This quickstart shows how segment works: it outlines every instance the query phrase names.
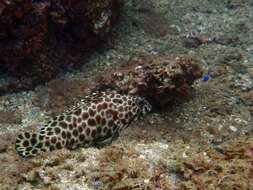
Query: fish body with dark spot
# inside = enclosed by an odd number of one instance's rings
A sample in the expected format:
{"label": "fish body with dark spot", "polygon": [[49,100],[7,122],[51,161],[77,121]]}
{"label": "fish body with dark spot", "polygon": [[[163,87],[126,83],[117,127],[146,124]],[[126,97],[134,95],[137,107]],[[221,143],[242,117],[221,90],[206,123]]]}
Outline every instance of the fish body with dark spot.
{"label": "fish body with dark spot", "polygon": [[137,96],[123,95],[116,93],[101,92],[99,93],[95,93],[90,96],[88,96],[76,106],[69,110],[53,118],[36,132],[34,133],[25,132],[19,135],[16,140],[16,150],[19,155],[26,158],[33,157],[43,152],[51,151],[63,148],[74,149],[81,146],[89,146],[92,144],[102,144],[113,139],[118,136],[121,130],[129,126],[132,121],[136,119],[141,115],[145,114],[151,110],[151,105],[144,99]]}

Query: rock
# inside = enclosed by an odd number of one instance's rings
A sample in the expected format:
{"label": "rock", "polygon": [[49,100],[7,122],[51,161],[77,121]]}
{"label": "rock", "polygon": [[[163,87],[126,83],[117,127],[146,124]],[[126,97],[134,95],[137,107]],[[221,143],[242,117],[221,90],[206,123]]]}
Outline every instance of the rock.
{"label": "rock", "polygon": [[214,66],[212,66],[208,71],[209,75],[213,78],[221,76],[225,74],[227,73],[225,72],[227,72],[225,67],[224,66],[216,65]]}
{"label": "rock", "polygon": [[74,0],[68,1],[62,0],[58,1],[54,0],[51,0],[51,4],[49,13],[54,24],[54,29],[56,32],[56,36],[61,40],[66,40],[74,42],[72,46],[77,44],[75,43],[85,43],[85,47],[92,47],[98,43],[103,37],[107,35],[110,30],[112,25],[115,21],[118,15],[118,9],[120,5],[120,0],[103,0],[105,1],[97,0],[90,0],[86,1]]}
{"label": "rock", "polygon": [[227,0],[229,1],[225,1],[227,2],[225,3],[227,8],[230,9],[237,9],[245,5],[247,1],[245,0]]}
{"label": "rock", "polygon": [[189,95],[189,90],[194,81],[202,76],[202,71],[199,65],[199,61],[195,58],[191,57],[183,56],[166,55],[168,56],[160,56],[152,57],[131,61],[127,64],[113,71],[109,71],[97,79],[97,88],[102,90],[110,88],[121,92],[131,94],[138,95],[144,97],[151,103],[154,108],[160,108],[165,107],[169,104],[173,103],[178,98],[182,99],[186,99]]}
{"label": "rock", "polygon": [[0,134],[0,179],[1,189],[15,189],[15,188],[23,179],[21,175],[23,173],[25,173],[30,170],[34,167],[30,162],[26,162],[17,156],[13,148],[13,144],[15,143],[15,136],[10,132],[6,132],[8,133]]}
{"label": "rock", "polygon": [[136,7],[136,11],[138,15],[133,20],[133,24],[138,27],[144,30],[144,32],[150,35],[155,38],[161,38],[165,36],[170,32],[171,32],[167,23],[168,23],[167,19],[161,14],[156,11],[156,9],[153,4],[149,1],[143,1]]}
{"label": "rock", "polygon": [[184,41],[184,46],[187,48],[198,48],[201,44],[202,46],[202,43],[200,39],[196,37],[185,37],[183,43]]}
{"label": "rock", "polygon": [[248,92],[243,92],[239,94],[240,97],[244,104],[251,106],[253,105],[253,90],[252,90]]}
{"label": "rock", "polygon": [[[1,65],[0,65],[3,69],[3,71],[7,71],[13,74],[18,75],[31,75],[30,71],[30,67],[38,67],[40,68],[47,64],[45,60],[41,56],[45,55],[46,48],[48,35],[48,23],[47,12],[48,2],[41,4],[41,6],[37,3],[33,3],[29,0],[18,1],[12,0],[14,1],[1,1],[0,4],[1,9],[0,16],[0,39],[1,43],[0,48],[0,57]],[[33,70],[37,68],[31,68]]]}
{"label": "rock", "polygon": [[60,69],[67,68],[83,63],[85,59],[108,35],[112,26],[115,22],[119,13],[121,4],[121,0],[90,0],[86,1],[74,0],[67,1],[63,0],[58,1],[54,0],[37,1],[27,0],[13,0],[9,1],[1,0],[0,3],[0,68],[3,74],[7,72],[11,75],[15,77],[10,83],[4,86],[0,86],[0,93],[3,93],[20,90],[29,89],[42,82],[47,81],[55,76]]}
{"label": "rock", "polygon": [[22,120],[22,119],[21,115],[14,112],[6,111],[0,111],[0,123],[2,124],[6,123],[11,124],[20,124]]}
{"label": "rock", "polygon": [[172,55],[158,55],[156,56],[133,60],[121,66],[97,73],[97,74],[88,80],[84,81],[80,80],[69,80],[65,79],[51,80],[46,86],[46,88],[41,89],[37,88],[35,92],[37,95],[34,97],[33,102],[36,106],[41,107],[48,112],[52,116],[54,116],[61,113],[68,108],[74,105],[87,95],[88,95],[95,91],[110,91],[114,90],[120,93],[136,95],[147,98],[146,99],[151,103],[153,107],[158,109],[165,108],[169,105],[177,103],[179,102],[175,100],[183,101],[189,99],[191,92],[191,86],[197,78],[201,78],[202,73],[202,69],[200,68],[198,59],[182,55],[178,56]]}

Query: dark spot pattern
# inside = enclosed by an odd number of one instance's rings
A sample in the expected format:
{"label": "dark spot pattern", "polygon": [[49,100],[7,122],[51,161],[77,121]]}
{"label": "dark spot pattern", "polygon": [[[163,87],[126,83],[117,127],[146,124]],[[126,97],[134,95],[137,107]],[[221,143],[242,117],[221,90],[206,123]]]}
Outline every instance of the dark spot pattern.
{"label": "dark spot pattern", "polygon": [[57,150],[58,149],[61,149],[62,147],[60,142],[59,141],[56,145]]}
{"label": "dark spot pattern", "polygon": [[94,139],[96,137],[96,133],[97,133],[95,129],[93,131],[92,129],[91,135]]}
{"label": "dark spot pattern", "polygon": [[37,143],[37,139],[36,138],[32,138],[31,141],[31,145],[33,146]]}
{"label": "dark spot pattern", "polygon": [[104,118],[102,118],[101,123],[101,124],[103,127],[106,123],[106,119]]}
{"label": "dark spot pattern", "polygon": [[35,148],[40,148],[38,149],[42,148],[42,143],[41,142],[35,146],[37,147]]}
{"label": "dark spot pattern", "polygon": [[105,109],[103,110],[107,109],[108,105],[105,101],[102,105],[102,109]]}
{"label": "dark spot pattern", "polygon": [[109,128],[110,127],[113,127],[114,125],[114,121],[112,120],[111,119],[108,123]]}
{"label": "dark spot pattern", "polygon": [[84,112],[82,115],[83,120],[86,120],[89,116],[87,112]]}
{"label": "dark spot pattern", "polygon": [[78,136],[78,132],[75,128],[75,130],[73,130],[73,136],[76,137]]}
{"label": "dark spot pattern", "polygon": [[81,126],[83,129],[86,127],[86,123],[84,121]]}
{"label": "dark spot pattern", "polygon": [[70,122],[72,121],[72,118],[69,114],[66,119],[69,123]]}
{"label": "dark spot pattern", "polygon": [[122,104],[124,102],[120,99],[116,98],[117,99],[113,99],[113,102],[117,104]]}
{"label": "dark spot pattern", "polygon": [[66,139],[67,136],[65,131],[62,131],[62,138],[65,139]]}
{"label": "dark spot pattern", "polygon": [[91,117],[95,116],[96,112],[95,110],[91,109],[89,109],[89,114]]}
{"label": "dark spot pattern", "polygon": [[68,125],[69,130],[72,130],[73,129],[73,125],[71,124]]}
{"label": "dark spot pattern", "polygon": [[99,104],[97,107],[97,112],[99,112],[103,109],[102,104]]}
{"label": "dark spot pattern", "polygon": [[17,137],[21,140],[24,138],[22,134],[21,134]]}
{"label": "dark spot pattern", "polygon": [[67,124],[64,122],[60,122],[59,126],[60,125],[63,129],[66,129],[67,128]]}
{"label": "dark spot pattern", "polygon": [[101,124],[101,121],[102,119],[100,115],[97,115],[95,119],[97,124]]}
{"label": "dark spot pattern", "polygon": [[82,133],[79,137],[79,139],[82,143],[84,141],[85,137]]}
{"label": "dark spot pattern", "polygon": [[[18,153],[19,154],[24,157],[31,157],[41,153],[42,152],[51,151],[65,147],[72,149],[84,144],[91,144],[94,142],[98,142],[103,141],[110,137],[114,134],[120,132],[123,128],[128,126],[130,121],[140,113],[143,109],[140,105],[140,98],[112,93],[109,92],[105,93],[102,92],[101,94],[95,93],[88,97],[80,104],[74,108],[57,116],[52,119],[40,129],[38,133],[32,133],[26,132],[18,135],[15,146]],[[142,106],[150,107],[151,105],[145,104],[145,100]],[[147,113],[146,109],[143,113]]]}
{"label": "dark spot pattern", "polygon": [[51,142],[53,144],[55,144],[57,142],[57,138],[56,137],[52,137]]}
{"label": "dark spot pattern", "polygon": [[63,121],[64,120],[64,116],[62,115],[61,115],[58,120],[59,121]]}
{"label": "dark spot pattern", "polygon": [[83,127],[81,126],[78,127],[78,132],[81,133],[82,133],[83,129]]}
{"label": "dark spot pattern", "polygon": [[56,134],[59,134],[61,131],[62,130],[58,127],[57,126],[54,130]]}
{"label": "dark spot pattern", "polygon": [[91,126],[95,126],[96,125],[96,121],[93,119],[88,119],[88,125]]}
{"label": "dark spot pattern", "polygon": [[112,100],[109,98],[105,98],[106,103],[107,102],[110,102]]}
{"label": "dark spot pattern", "polygon": [[27,133],[24,134],[25,138],[29,139],[30,137],[30,133],[25,132]]}
{"label": "dark spot pattern", "polygon": [[57,125],[57,122],[53,122],[50,126],[54,127],[55,126]]}
{"label": "dark spot pattern", "polygon": [[109,128],[105,127],[103,129],[103,133],[107,133],[108,129]]}
{"label": "dark spot pattern", "polygon": [[30,151],[34,148],[31,147],[29,147],[25,150],[29,152]]}
{"label": "dark spot pattern", "polygon": [[77,116],[79,116],[81,114],[82,110],[80,109],[78,109],[73,113]]}
{"label": "dark spot pattern", "polygon": [[86,131],[86,135],[89,136],[90,134],[90,130],[91,132],[90,128],[87,128]]}
{"label": "dark spot pattern", "polygon": [[67,138],[70,139],[71,138],[71,134],[68,130],[67,134]]}
{"label": "dark spot pattern", "polygon": [[50,142],[48,141],[46,141],[45,144],[45,146],[50,146]]}
{"label": "dark spot pattern", "polygon": [[33,149],[32,152],[32,154],[37,154],[38,152],[38,150],[37,149]]}
{"label": "dark spot pattern", "polygon": [[23,143],[24,148],[25,147],[29,146],[29,141],[27,140],[26,139]]}
{"label": "dark spot pattern", "polygon": [[98,127],[97,130],[97,135],[100,136],[102,131],[102,127]]}

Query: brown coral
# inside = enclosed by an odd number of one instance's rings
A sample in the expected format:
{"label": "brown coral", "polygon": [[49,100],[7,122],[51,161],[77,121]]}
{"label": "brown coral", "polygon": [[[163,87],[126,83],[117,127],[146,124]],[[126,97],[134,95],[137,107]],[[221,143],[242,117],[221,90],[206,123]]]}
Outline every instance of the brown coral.
{"label": "brown coral", "polygon": [[[47,6],[37,6],[33,4],[30,0],[25,0],[21,1],[0,1],[0,35],[1,47],[0,45],[1,54],[0,58],[1,62],[1,66],[11,72],[15,72],[18,70],[24,70],[24,66],[26,70],[29,65],[29,62],[33,62],[37,58],[36,54],[41,54],[45,48],[48,32],[48,21],[46,13],[47,13]],[[41,64],[42,59],[39,59],[37,64]]]}
{"label": "brown coral", "polygon": [[98,88],[100,89],[111,88],[126,93],[138,95],[144,97],[156,108],[160,108],[165,106],[171,103],[178,97],[187,97],[189,92],[190,87],[196,79],[200,78],[202,74],[202,71],[199,65],[199,62],[196,58],[184,56],[177,56],[172,55],[168,56],[157,56],[143,59],[139,59],[135,61],[131,61],[127,64],[113,71],[109,71],[104,75],[98,79]]}
{"label": "brown coral", "polygon": [[183,159],[183,174],[185,178],[185,181],[178,183],[180,189],[236,189],[248,190],[252,185],[252,155],[248,153],[252,150],[252,136],[248,137],[240,137],[239,139],[232,141],[226,143],[220,147],[220,151],[224,154],[220,154],[210,149],[205,152],[202,149],[200,153],[195,152],[190,153],[187,157]]}
{"label": "brown coral", "polygon": [[123,66],[118,68],[114,68],[109,71],[100,72],[91,78],[86,80],[52,80],[47,85],[47,87],[37,91],[38,97],[34,99],[34,102],[48,111],[53,115],[61,113],[65,109],[72,106],[86,95],[89,95],[92,91],[107,90],[115,90],[122,93],[139,95],[146,98],[151,103],[153,107],[158,109],[165,108],[168,104],[175,105],[175,100],[183,101],[189,98],[191,87],[194,81],[200,77],[202,73],[198,60],[184,55],[178,56],[169,55],[165,56],[158,56],[152,57],[148,57],[129,62]]}
{"label": "brown coral", "polygon": [[63,0],[58,1],[54,0],[39,1],[25,0],[10,0],[12,1],[0,0],[0,67],[4,74],[7,72],[16,78],[8,84],[0,87],[0,93],[4,93],[14,91],[28,89],[42,82],[47,81],[55,76],[60,69],[70,67],[74,65],[80,65],[85,59],[105,38],[108,34],[119,13],[121,4],[121,0],[103,0],[89,1],[71,0],[67,1]]}

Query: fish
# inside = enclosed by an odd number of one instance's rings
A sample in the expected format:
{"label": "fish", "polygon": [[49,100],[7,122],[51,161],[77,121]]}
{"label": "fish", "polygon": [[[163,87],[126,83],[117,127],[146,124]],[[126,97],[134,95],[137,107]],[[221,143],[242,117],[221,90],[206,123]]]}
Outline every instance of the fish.
{"label": "fish", "polygon": [[58,149],[66,148],[71,150],[80,147],[88,147],[94,145],[102,145],[112,141],[117,138],[122,130],[126,128],[135,120],[151,111],[152,107],[150,103],[146,99],[139,96],[126,95],[115,92],[95,92],[81,100],[77,105],[52,118],[40,127],[34,132],[29,132],[27,131],[23,132],[17,136],[15,147],[17,153],[24,158],[29,158],[37,156],[44,152],[52,151]]}

